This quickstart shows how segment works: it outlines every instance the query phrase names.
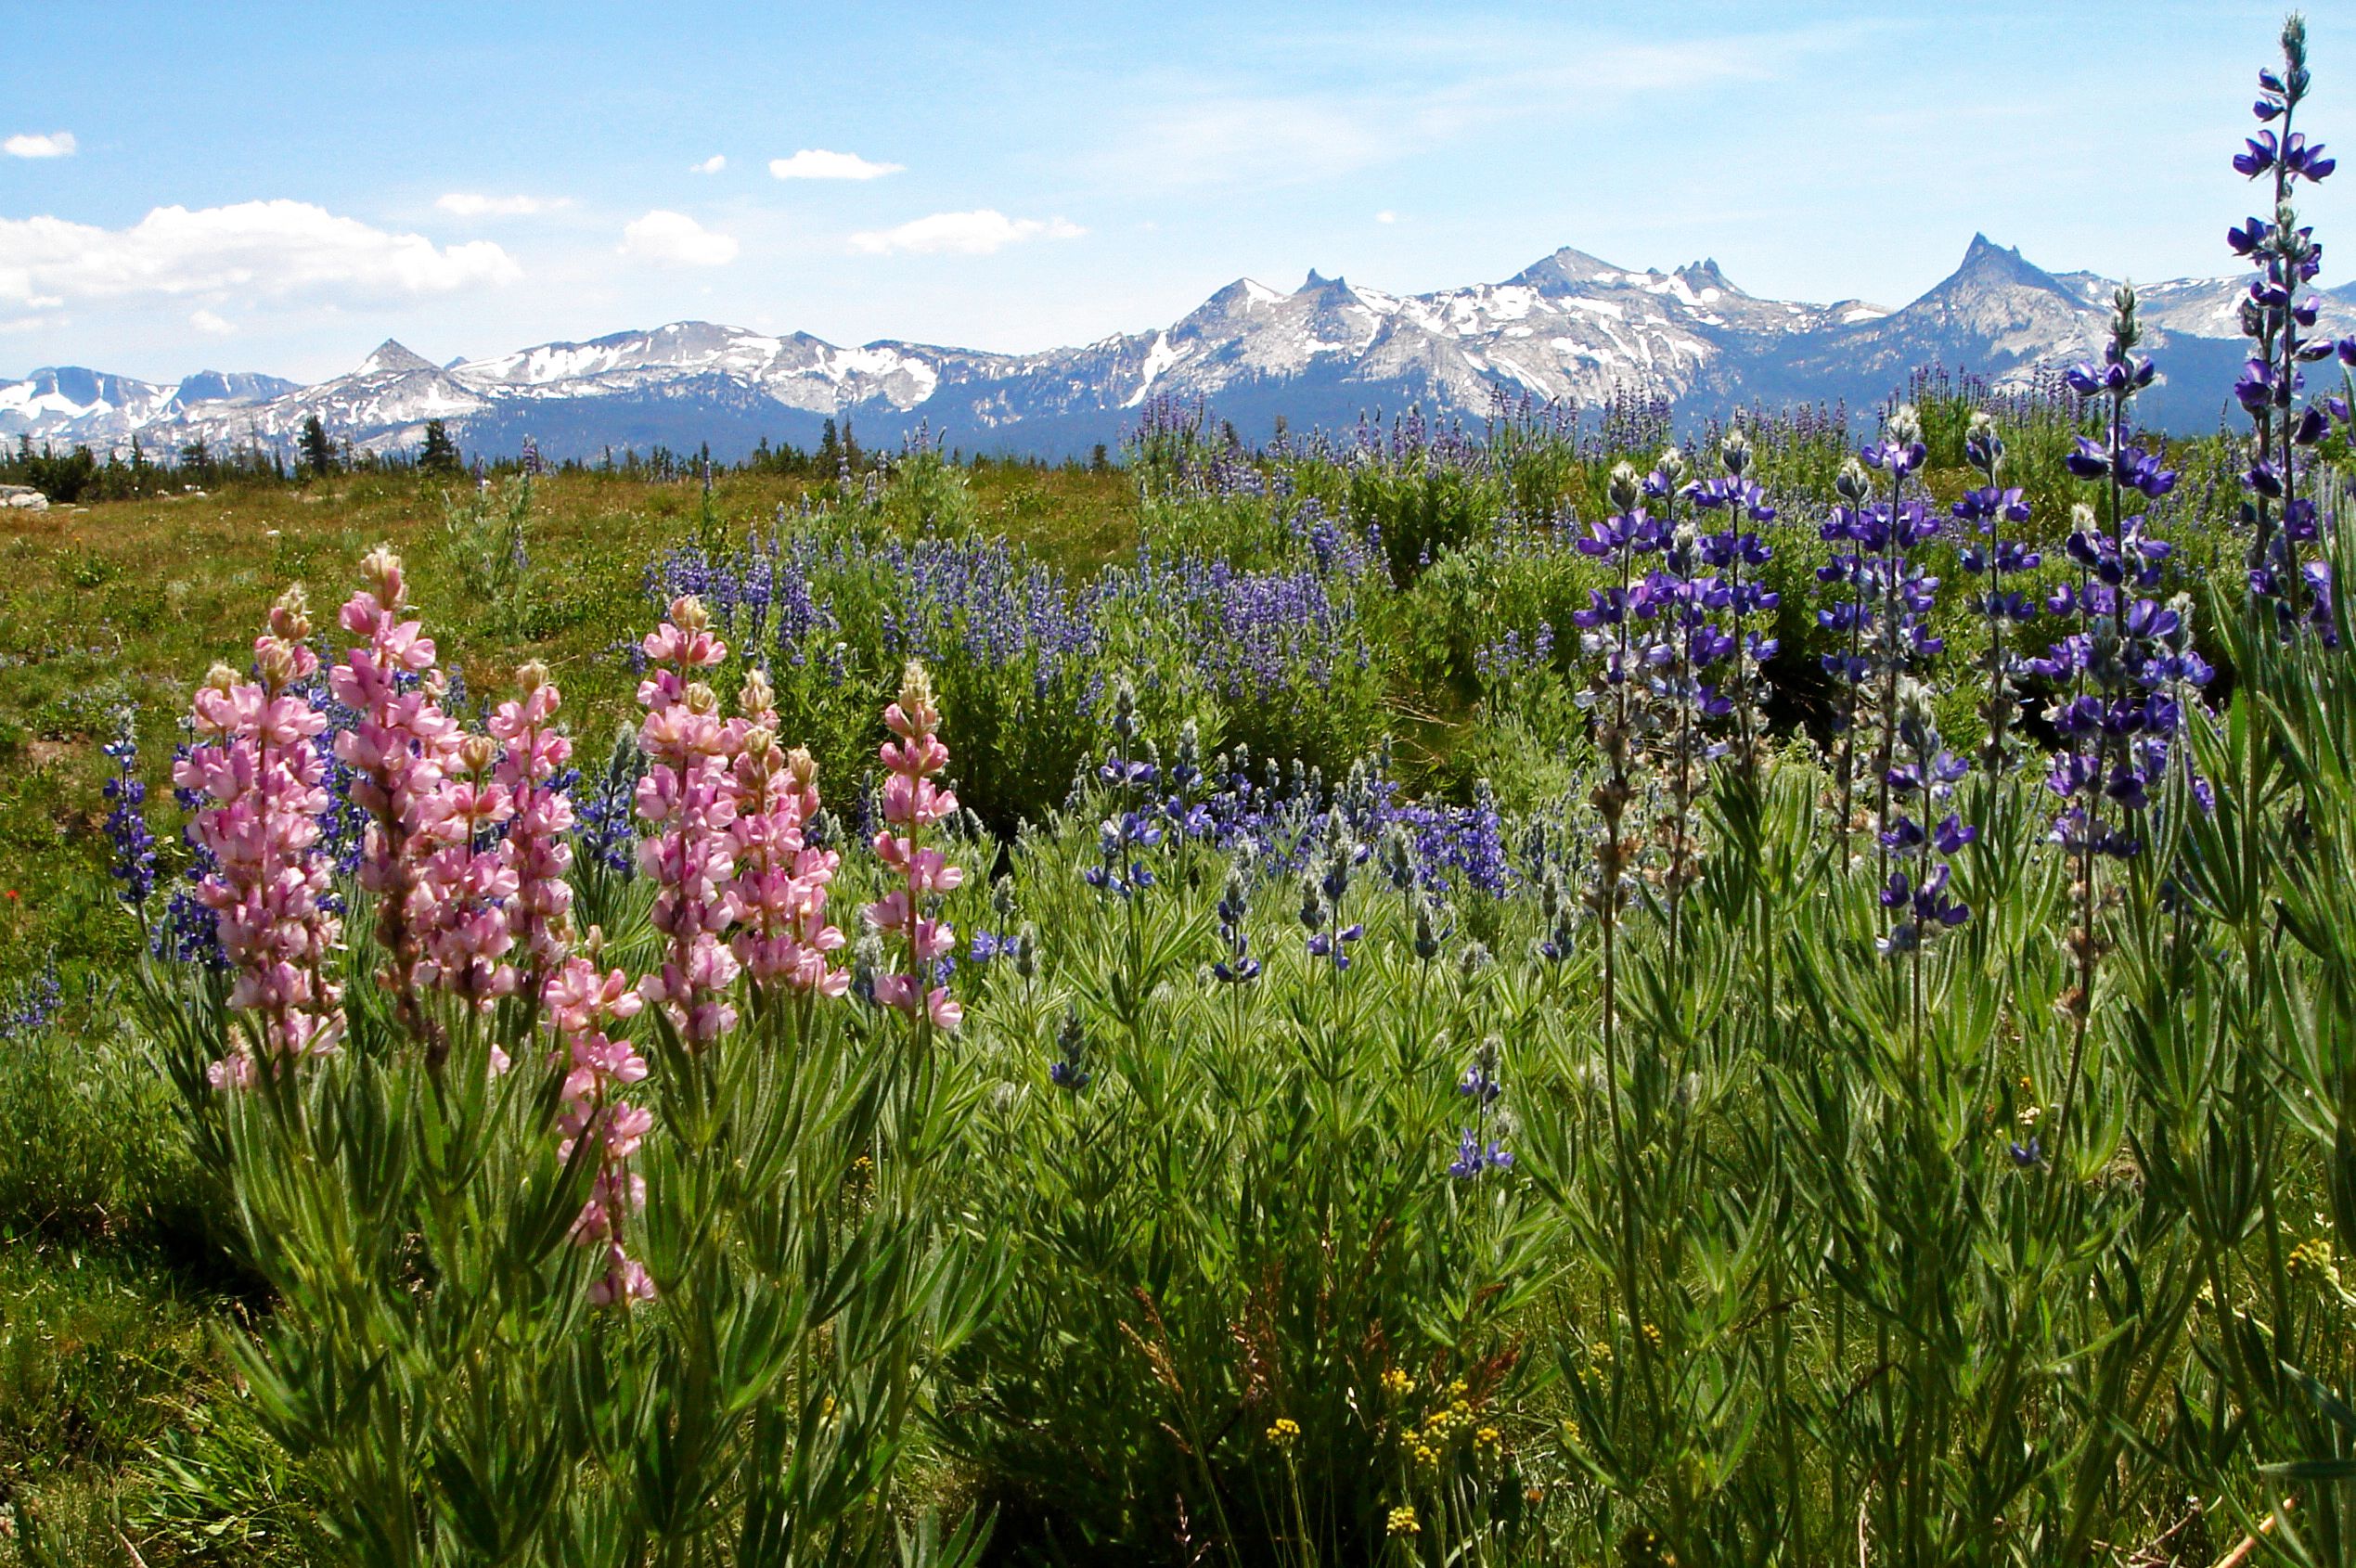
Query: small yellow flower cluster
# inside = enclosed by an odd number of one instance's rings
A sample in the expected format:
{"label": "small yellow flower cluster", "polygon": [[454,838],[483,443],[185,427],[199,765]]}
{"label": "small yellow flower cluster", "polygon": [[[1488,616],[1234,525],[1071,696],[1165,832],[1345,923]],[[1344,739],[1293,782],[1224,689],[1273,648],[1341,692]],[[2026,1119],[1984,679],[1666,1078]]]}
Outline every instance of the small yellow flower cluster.
{"label": "small yellow flower cluster", "polygon": [[1598,1340],[1590,1346],[1590,1359],[1600,1366],[1608,1364],[1613,1360],[1614,1355],[1613,1347],[1608,1341]]}
{"label": "small yellow flower cluster", "polygon": [[1413,1391],[1414,1380],[1400,1369],[1394,1368],[1384,1371],[1380,1381],[1383,1391],[1395,1398],[1403,1396]]}
{"label": "small yellow flower cluster", "polygon": [[2313,1237],[2298,1244],[2291,1250],[2286,1260],[2286,1266],[2291,1274],[2311,1276],[2318,1283],[2337,1284],[2331,1243],[2322,1237]]}
{"label": "small yellow flower cluster", "polygon": [[1300,1435],[1301,1430],[1298,1424],[1289,1418],[1279,1418],[1267,1431],[1267,1441],[1288,1450]]}
{"label": "small yellow flower cluster", "polygon": [[1401,1505],[1389,1510],[1386,1532],[1393,1536],[1404,1536],[1420,1535],[1420,1525],[1414,1508],[1410,1505]]}
{"label": "small yellow flower cluster", "polygon": [[1657,1353],[1663,1346],[1663,1335],[1657,1326],[1650,1322],[1641,1324],[1641,1333],[1650,1347]]}
{"label": "small yellow flower cluster", "polygon": [[[1469,1385],[1461,1379],[1450,1382],[1444,1392],[1450,1402],[1425,1414],[1420,1427],[1403,1428],[1398,1435],[1410,1459],[1421,1468],[1436,1468],[1446,1448],[1460,1435],[1474,1429],[1474,1416],[1469,1398]],[[1500,1439],[1494,1429],[1484,1427],[1476,1436],[1476,1444],[1487,1443],[1493,1446]]]}

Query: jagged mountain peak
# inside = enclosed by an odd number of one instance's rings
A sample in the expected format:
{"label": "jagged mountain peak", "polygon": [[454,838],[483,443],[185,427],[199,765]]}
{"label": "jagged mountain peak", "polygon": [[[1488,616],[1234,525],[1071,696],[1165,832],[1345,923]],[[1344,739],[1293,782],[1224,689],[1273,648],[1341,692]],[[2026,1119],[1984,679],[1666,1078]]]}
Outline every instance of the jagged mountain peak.
{"label": "jagged mountain peak", "polygon": [[1190,314],[1190,318],[1229,310],[1271,304],[1288,297],[1283,291],[1249,277],[1239,277],[1211,294],[1194,312]]}
{"label": "jagged mountain peak", "polygon": [[389,337],[374,350],[351,374],[356,377],[407,373],[418,371],[438,372],[440,367]]}
{"label": "jagged mountain peak", "polygon": [[1747,296],[1740,288],[1728,279],[1714,258],[1706,258],[1676,269],[1673,276],[1686,283],[1688,287],[1697,292],[1706,288],[1715,288],[1722,293]]}
{"label": "jagged mountain peak", "polygon": [[1969,289],[2026,288],[2045,290],[2077,302],[2083,298],[2082,291],[2072,289],[2060,278],[2025,259],[2017,247],[1999,247],[1979,232],[1975,234],[1955,271],[1931,291],[1935,294]]}
{"label": "jagged mountain peak", "polygon": [[1564,245],[1505,280],[1508,285],[1531,288],[1542,295],[1559,295],[1602,280],[1617,280],[1625,271],[1587,252]]}
{"label": "jagged mountain peak", "polygon": [[[1861,309],[1842,314],[1840,323],[1802,354],[1791,369],[1818,377],[1838,365],[1853,382],[1870,376],[1896,386],[1910,370],[1935,363],[1988,376],[2001,385],[2027,385],[2038,371],[2073,363],[2094,351],[2105,315],[2092,302],[2085,279],[2065,280],[2028,261],[2016,248],[2001,246],[1976,233],[1955,270],[1916,299],[1895,312],[1875,315]],[[2179,354],[2195,386],[2203,378]],[[2214,405],[2200,411],[2213,418]]]}

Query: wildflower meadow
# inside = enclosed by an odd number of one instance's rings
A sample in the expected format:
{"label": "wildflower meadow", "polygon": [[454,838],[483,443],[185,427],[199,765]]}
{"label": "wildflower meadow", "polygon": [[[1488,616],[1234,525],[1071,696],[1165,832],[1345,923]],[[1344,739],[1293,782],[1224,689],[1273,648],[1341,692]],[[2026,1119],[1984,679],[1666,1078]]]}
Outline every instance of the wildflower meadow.
{"label": "wildflower meadow", "polygon": [[2230,252],[2248,263],[2247,362],[2215,435],[2147,431],[2137,400],[2166,370],[2125,288],[2087,362],[2027,386],[1927,366],[1876,408],[1796,406],[1698,420],[1637,394],[1585,411],[1504,401],[1478,429],[1403,413],[1248,447],[1208,407],[1148,400],[1118,465],[1059,470],[962,460],[922,440],[818,476],[370,473],[322,493],[29,517],[6,546],[0,1028],[0,1562],[611,1565],[962,1564],[2350,1564],[2356,1552],[2356,510],[2347,493],[2356,344],[2315,331],[2321,250],[2297,206],[2334,162],[2310,133],[2305,32],[2294,19],[2259,82]]}

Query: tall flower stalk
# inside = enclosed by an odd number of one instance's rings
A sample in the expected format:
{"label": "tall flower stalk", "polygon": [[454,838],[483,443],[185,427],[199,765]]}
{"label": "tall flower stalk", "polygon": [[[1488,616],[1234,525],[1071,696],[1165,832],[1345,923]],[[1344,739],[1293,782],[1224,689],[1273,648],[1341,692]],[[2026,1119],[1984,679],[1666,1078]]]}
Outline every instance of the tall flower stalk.
{"label": "tall flower stalk", "polygon": [[1448,1173],[1461,1181],[1475,1181],[1487,1172],[1511,1170],[1515,1160],[1512,1152],[1502,1148],[1496,1135],[1505,1119],[1496,1103],[1504,1092],[1500,1078],[1500,1040],[1494,1036],[1486,1038],[1456,1085],[1459,1097],[1468,1102],[1474,1115],[1473,1125],[1461,1128],[1457,1154]]}
{"label": "tall flower stalk", "polygon": [[[2135,593],[2156,585],[2170,546],[2146,533],[2146,516],[2128,500],[2156,500],[2172,491],[2178,475],[2132,438],[2131,401],[2157,374],[2151,359],[2134,352],[2141,338],[2134,290],[2122,286],[2115,295],[2112,328],[2102,363],[2076,366],[2066,374],[2071,390],[2096,402],[2104,420],[2101,439],[2080,436],[2066,463],[2075,477],[2101,484],[2101,507],[2079,506],[2065,548],[2079,575],[2050,597],[2048,611],[2075,619],[2079,629],[2024,667],[2066,688],[2048,711],[2063,747],[2049,771],[2048,787],[2064,803],[2052,835],[2071,857],[2076,923],[2067,937],[2078,977],[2067,1002],[2075,1024],[2072,1049],[2048,1153],[2059,1154],[2082,1069],[2099,960],[2105,945],[2101,930],[2103,861],[2131,859],[2142,851],[2144,816],[2164,777],[2181,719],[2180,678],[2154,679],[2150,662],[2173,658],[2181,616]],[[2200,673],[2178,662],[2179,675]]]}
{"label": "tall flower stalk", "polygon": [[512,803],[505,788],[493,778],[496,746],[488,737],[470,734],[460,740],[456,766],[425,803],[416,840],[431,847],[421,862],[413,907],[421,950],[416,971],[419,983],[446,991],[483,1011],[515,991],[519,976],[506,958],[515,943],[509,926],[507,904],[518,888],[518,877],[496,833],[512,819]]}
{"label": "tall flower stalk", "polygon": [[2043,559],[2039,551],[2004,535],[2004,524],[2026,524],[2032,513],[2021,487],[2002,484],[2005,448],[1989,415],[1983,409],[1973,415],[1964,443],[1965,460],[1982,481],[1951,506],[1951,515],[1974,533],[1958,549],[1959,564],[1979,585],[1976,602],[1985,623],[1987,644],[1982,665],[1988,690],[1980,710],[1987,732],[1980,761],[1991,780],[2007,773],[2015,749],[2012,737],[2020,704],[2015,676],[2018,662],[2011,650],[2011,626],[2035,618],[2036,603],[2021,591],[2005,587],[2006,580],[2039,568]]}
{"label": "tall flower stalk", "polygon": [[1921,496],[1907,495],[1907,482],[1927,457],[1919,415],[1911,405],[1902,405],[1889,416],[1882,440],[1860,452],[1865,465],[1888,476],[1888,499],[1857,538],[1874,552],[1867,558],[1871,578],[1880,600],[1876,615],[1873,673],[1878,684],[1872,706],[1878,725],[1876,830],[1886,829],[1891,823],[1892,781],[1900,740],[1900,681],[1943,649],[1944,643],[1926,629],[1940,581],[1921,572],[1913,550],[1940,533],[1940,521]]}
{"label": "tall flower stalk", "polygon": [[521,666],[516,674],[521,695],[498,706],[486,727],[502,748],[493,776],[507,791],[511,816],[500,852],[513,880],[508,920],[521,956],[521,987],[525,995],[535,995],[570,953],[572,943],[570,872],[575,818],[568,792],[554,783],[572,756],[572,739],[553,726],[562,696],[545,665],[535,661]]}
{"label": "tall flower stalk", "polygon": [[547,980],[543,997],[546,1014],[564,1053],[560,1158],[571,1160],[579,1140],[590,1140],[596,1164],[589,1195],[571,1231],[574,1241],[601,1250],[601,1268],[590,1290],[593,1304],[624,1305],[655,1296],[655,1286],[644,1266],[627,1252],[624,1234],[629,1219],[646,1205],[646,1182],[627,1163],[654,1124],[650,1112],[622,1098],[628,1087],[648,1076],[648,1065],[627,1041],[612,1038],[612,1028],[639,1012],[644,1001],[619,968],[601,974],[588,957],[572,957]]}
{"label": "tall flower stalk", "polygon": [[[1928,628],[1938,580],[1923,572],[1913,551],[1940,532],[1940,521],[1908,483],[1926,458],[1919,416],[1911,405],[1901,405],[1889,415],[1881,439],[1860,449],[1857,460],[1845,467],[1836,485],[1843,501],[1821,530],[1836,553],[1819,572],[1820,580],[1846,587],[1846,595],[1819,614],[1820,623],[1844,638],[1845,647],[1822,661],[1845,694],[1835,722],[1842,736],[1838,767],[1840,833],[1845,851],[1856,817],[1860,729],[1871,724],[1874,749],[1870,764],[1874,783],[1876,830],[1889,819],[1889,774],[1896,747],[1897,694],[1901,677],[1918,671],[1945,646]],[[1887,875],[1887,854],[1878,855],[1877,875]],[[1874,475],[1887,479],[1883,491]]]}
{"label": "tall flower stalk", "polygon": [[369,817],[359,867],[359,881],[376,899],[376,934],[386,961],[378,982],[394,996],[397,1018],[412,1037],[425,1042],[429,1061],[439,1064],[447,1045],[423,1014],[416,992],[421,942],[414,919],[424,859],[433,846],[422,834],[427,816],[457,755],[461,735],[440,705],[444,684],[435,666],[436,648],[417,619],[404,619],[407,605],[404,563],[390,548],[380,546],[364,559],[361,572],[368,586],[353,594],[339,612],[343,630],[365,640],[347,651],[329,675],[330,691],[358,717],[335,739],[335,757],[353,770],[352,797]]}
{"label": "tall flower stalk", "polygon": [[1950,892],[1953,856],[1977,837],[1977,829],[1963,824],[1952,809],[1934,822],[1969,765],[1946,749],[1933,713],[1928,688],[1911,676],[1903,680],[1899,690],[1894,762],[1884,781],[1893,803],[1891,816],[1880,833],[1880,843],[1893,864],[1879,895],[1893,922],[1876,945],[1884,955],[1905,961],[1908,969],[1907,1027],[1912,1048],[1909,1069],[1919,1075],[1927,996],[1923,970],[1924,950],[1942,932],[1965,923],[1971,909]]}
{"label": "tall flower stalk", "polygon": [[1638,1320],[1633,1155],[1621,1106],[1617,985],[1619,928],[1634,847],[1626,831],[1627,812],[1634,792],[1630,773],[1638,739],[1631,608],[1638,557],[1660,551],[1668,533],[1641,505],[1649,488],[1625,462],[1611,474],[1607,495],[1614,511],[1576,546],[1582,554],[1610,561],[1617,581],[1605,588],[1590,590],[1590,606],[1572,616],[1581,632],[1583,651],[1594,662],[1579,702],[1592,713],[1596,745],[1603,757],[1604,773],[1589,796],[1602,827],[1588,898],[1598,927],[1604,1080],[1603,1086],[1619,1189],[1622,1300],[1631,1329]]}
{"label": "tall flower stalk", "polygon": [[1351,966],[1350,949],[1365,934],[1362,922],[1344,922],[1344,914],[1353,870],[1369,857],[1368,848],[1358,842],[1339,806],[1329,812],[1321,830],[1314,861],[1302,872],[1300,919],[1307,932],[1306,952],[1311,958],[1324,961],[1337,976]]}
{"label": "tall flower stalk", "polygon": [[830,887],[839,864],[837,851],[809,842],[808,831],[821,806],[815,760],[805,748],[787,752],[779,741],[773,694],[766,675],[756,668],[748,678],[740,701],[741,716],[730,725],[740,734],[730,772],[737,816],[730,830],[734,879],[731,891],[741,922],[732,943],[733,951],[758,996],[776,991],[808,996],[840,996],[850,983],[848,970],[829,962],[846,939],[825,917]]}
{"label": "tall flower stalk", "polygon": [[2315,501],[2301,493],[2303,454],[2322,438],[2327,426],[2321,408],[2297,406],[2305,365],[2332,356],[2329,339],[2301,337],[2319,321],[2319,302],[2310,291],[2322,265],[2322,250],[2298,218],[2298,186],[2321,182],[2336,168],[2321,144],[2311,145],[2294,124],[2311,85],[2304,19],[2294,13],[2281,33],[2282,66],[2259,71],[2259,94],[2251,111],[2263,127],[2233,160],[2234,169],[2251,180],[2271,179],[2271,211],[2228,231],[2228,245],[2258,270],[2240,310],[2240,325],[2255,349],[2235,386],[2235,396],[2253,422],[2242,518],[2251,530],[2247,563],[2251,604],[2271,604],[2285,629],[2303,612],[2321,624],[2328,613],[2328,577],[2302,566],[2298,550],[2317,534]]}
{"label": "tall flower stalk", "polygon": [[1229,864],[1216,909],[1220,955],[1211,967],[1214,979],[1223,986],[1241,988],[1258,979],[1262,972],[1261,961],[1251,956],[1248,925],[1250,885],[1246,865],[1241,858]]}
{"label": "tall flower stalk", "polygon": [[146,816],[147,785],[139,777],[135,710],[127,706],[119,713],[117,736],[103,748],[113,768],[101,788],[109,806],[105,827],[109,848],[109,873],[118,884],[118,897],[137,915],[144,937],[148,932],[148,905],[156,886],[159,850]]}
{"label": "tall flower stalk", "polygon": [[1687,493],[1696,508],[1724,521],[1701,533],[1696,545],[1701,560],[1716,572],[1726,598],[1724,609],[1729,620],[1731,670],[1723,683],[1734,726],[1732,759],[1737,771],[1749,778],[1760,766],[1764,723],[1759,710],[1768,691],[1762,670],[1780,649],[1780,640],[1751,623],[1753,616],[1770,617],[1780,608],[1781,597],[1759,574],[1774,554],[1759,531],[1773,524],[1779,514],[1761,485],[1749,475],[1755,455],[1749,436],[1738,426],[1729,430],[1719,448],[1723,475],[1693,484]]}
{"label": "tall flower stalk", "polygon": [[959,809],[955,793],[935,781],[947,766],[950,753],[938,735],[942,717],[924,665],[912,660],[906,667],[898,698],[885,710],[884,720],[895,739],[884,743],[879,754],[888,775],[881,802],[884,826],[872,840],[873,854],[901,884],[864,908],[867,924],[892,943],[903,965],[897,972],[878,973],[873,985],[876,1002],[907,1014],[919,1043],[927,1026],[953,1033],[962,1021],[962,1009],[937,977],[940,961],[955,947],[955,929],[937,918],[938,899],[962,885],[963,871],[926,840]]}
{"label": "tall flower stalk", "polygon": [[242,680],[225,664],[216,664],[193,697],[191,717],[198,742],[174,765],[174,784],[206,800],[191,822],[191,838],[213,857],[215,869],[197,885],[196,896],[215,917],[221,948],[235,976],[227,1006],[249,1018],[245,1032],[209,1070],[215,1087],[247,1085],[260,1068],[275,1075],[304,1058],[334,1051],[344,1029],[341,988],[327,970],[341,928],[323,902],[330,887],[330,870],[319,848],[325,764],[315,742],[327,722],[302,687],[317,673],[317,658],[306,644],[312,629],[303,592],[296,586],[270,610],[267,629],[254,640],[251,677]]}
{"label": "tall flower stalk", "polygon": [[737,810],[727,761],[728,738],[714,691],[697,676],[725,661],[727,648],[709,631],[709,616],[700,601],[689,595],[673,601],[667,620],[641,644],[650,670],[637,694],[646,712],[638,739],[650,765],[637,791],[637,815],[653,831],[639,846],[639,868],[658,887],[650,919],[667,942],[661,968],[639,982],[645,1000],[661,1006],[689,1051],[703,1051],[734,1027],[738,1013],[727,996],[739,972],[738,960],[722,940],[739,912],[729,884],[734,869],[729,836]]}
{"label": "tall flower stalk", "polygon": [[[1671,958],[1682,953],[1684,895],[1701,873],[1702,848],[1695,829],[1694,806],[1706,785],[1708,768],[1727,752],[1721,728],[1737,705],[1714,673],[1728,660],[1741,657],[1736,592],[1711,567],[1740,548],[1718,535],[1706,535],[1692,517],[1680,522],[1670,516],[1660,566],[1646,578],[1642,611],[1654,627],[1642,654],[1654,711],[1650,736],[1654,769],[1668,796],[1659,829],[1667,852],[1663,883],[1667,907]],[[1686,465],[1674,450],[1665,455],[1660,477],[1668,486],[1680,484]],[[1733,483],[1748,453],[1737,431],[1732,452]],[[1685,485],[1679,494],[1702,510],[1702,495],[1713,486]]]}
{"label": "tall flower stalk", "polygon": [[[1161,816],[1149,796],[1161,780],[1161,771],[1153,758],[1135,755],[1139,728],[1134,687],[1125,679],[1114,688],[1112,721],[1115,740],[1096,772],[1112,792],[1109,814],[1099,823],[1098,863],[1083,871],[1083,879],[1095,889],[1128,900],[1154,885],[1157,878],[1143,858],[1160,847],[1165,839]],[[1133,909],[1128,918],[1133,925],[1137,918]]]}

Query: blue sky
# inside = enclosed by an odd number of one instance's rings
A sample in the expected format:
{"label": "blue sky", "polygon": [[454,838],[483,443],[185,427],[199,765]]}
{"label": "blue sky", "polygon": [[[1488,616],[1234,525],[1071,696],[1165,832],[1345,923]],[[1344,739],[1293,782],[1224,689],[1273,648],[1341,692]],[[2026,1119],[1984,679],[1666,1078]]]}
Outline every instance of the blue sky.
{"label": "blue sky", "polygon": [[[165,380],[204,366],[317,378],[347,368],[388,335],[439,361],[692,317],[856,342],[885,337],[1017,351],[1165,325],[1238,275],[1289,289],[1311,267],[1397,292],[1500,279],[1564,243],[1633,267],[1711,257],[1754,294],[1903,303],[1949,272],[1976,229],[2045,264],[2147,279],[2230,271],[2221,236],[2249,199],[2227,165],[2282,10],[2251,3],[1425,6],[1191,3],[1181,6],[671,5],[277,6],[12,6],[0,12],[10,84],[1,108],[0,372],[70,362]],[[2318,85],[2301,122],[2356,154],[2356,20],[2311,18]],[[2356,255],[2356,163],[2310,207],[2329,255]]]}

